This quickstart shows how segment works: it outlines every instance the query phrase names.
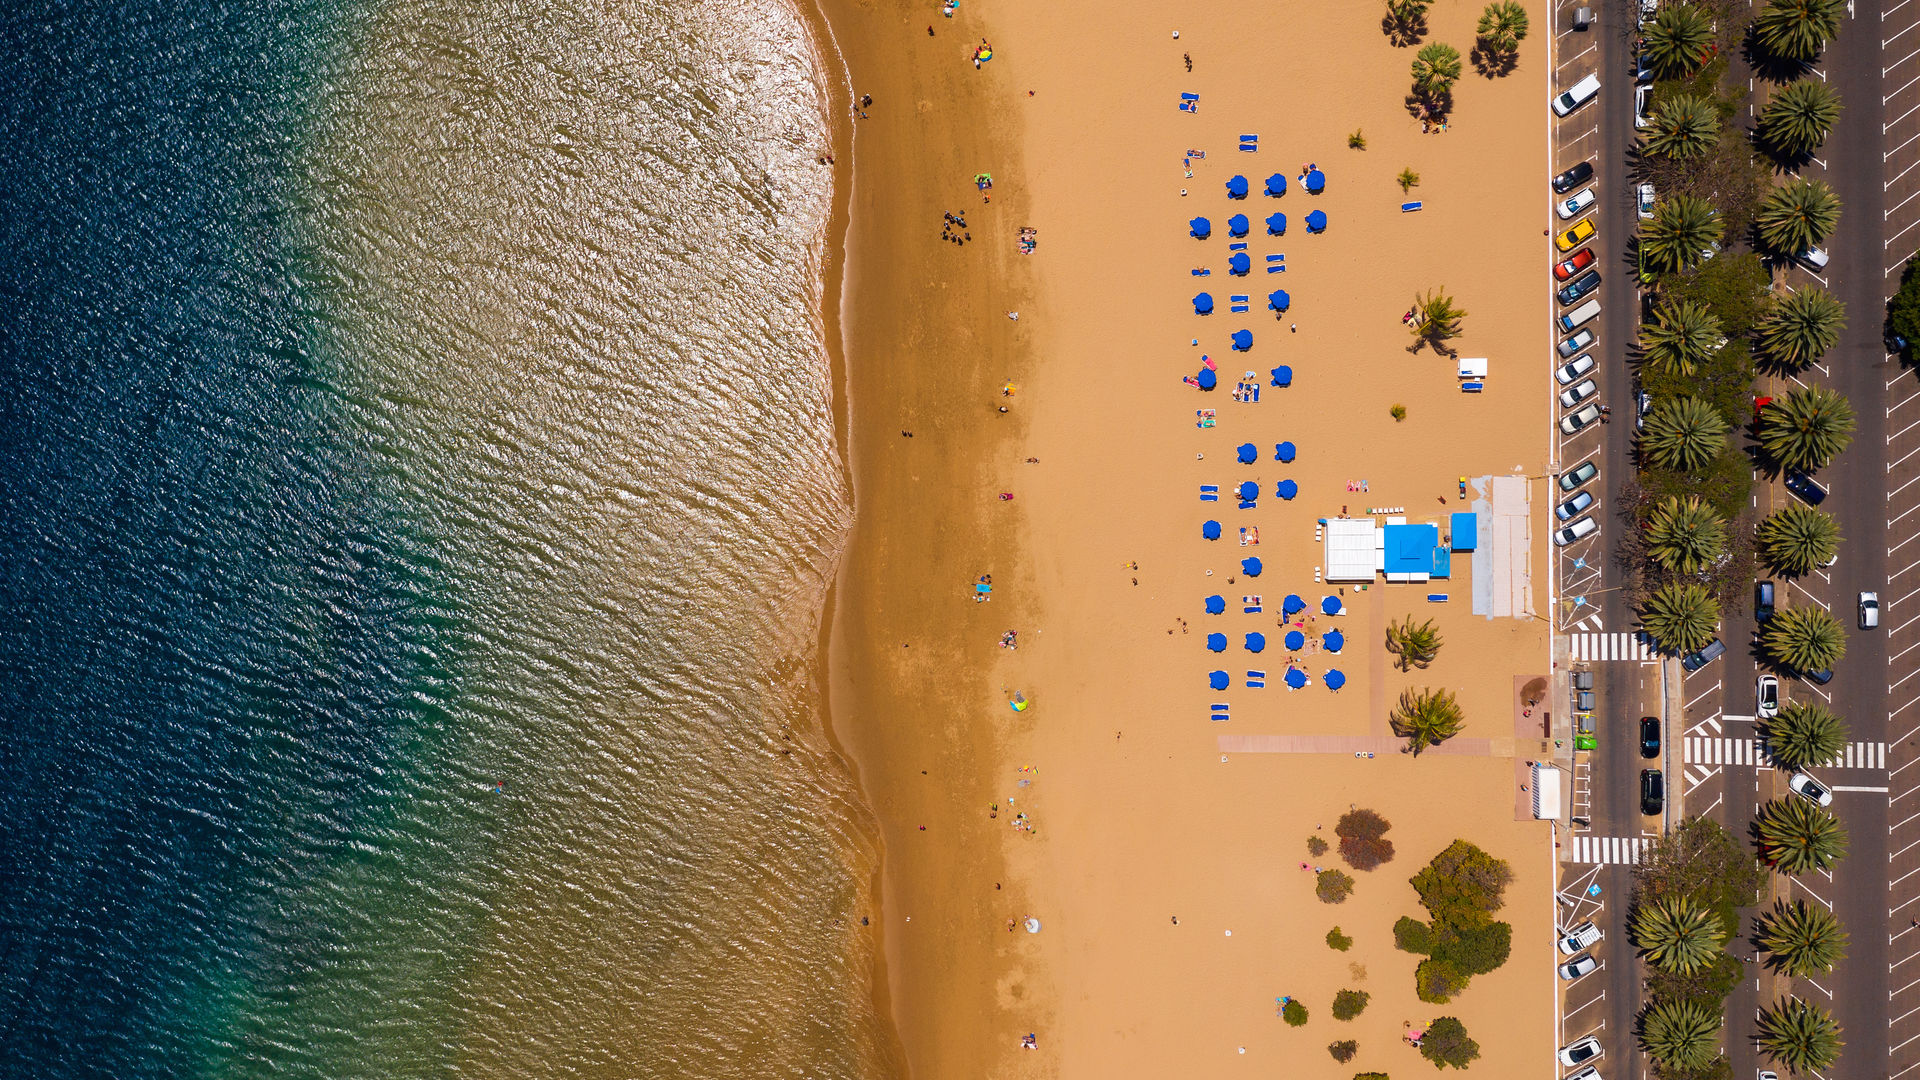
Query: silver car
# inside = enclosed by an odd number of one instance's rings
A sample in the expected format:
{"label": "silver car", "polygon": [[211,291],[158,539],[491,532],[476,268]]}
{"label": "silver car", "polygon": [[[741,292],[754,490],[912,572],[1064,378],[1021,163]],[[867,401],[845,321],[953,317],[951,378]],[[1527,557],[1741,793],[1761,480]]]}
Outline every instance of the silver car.
{"label": "silver car", "polygon": [[1597,1037],[1589,1035],[1560,1049],[1557,1056],[1562,1065],[1568,1067],[1584,1065],[1604,1055],[1604,1050]]}
{"label": "silver car", "polygon": [[1595,366],[1595,362],[1590,354],[1583,354],[1556,370],[1556,380],[1561,386],[1566,386],[1574,382],[1592,371]]}
{"label": "silver car", "polygon": [[1597,386],[1594,380],[1587,379],[1570,388],[1562,391],[1558,396],[1563,408],[1573,408],[1587,399],[1597,394]]}
{"label": "silver car", "polygon": [[1599,406],[1595,404],[1588,404],[1577,412],[1564,416],[1560,422],[1560,430],[1567,435],[1572,435],[1595,422],[1600,418],[1601,414]]}
{"label": "silver car", "polygon": [[1588,953],[1583,952],[1564,963],[1557,966],[1556,971],[1562,980],[1573,980],[1592,972],[1599,966],[1598,961]]}
{"label": "silver car", "polygon": [[1594,504],[1594,498],[1591,492],[1583,491],[1560,504],[1556,509],[1556,515],[1560,521],[1569,521],[1588,510]]}
{"label": "silver car", "polygon": [[1865,630],[1877,629],[1879,623],[1880,605],[1876,592],[1863,591],[1858,594],[1858,624],[1860,629]]}

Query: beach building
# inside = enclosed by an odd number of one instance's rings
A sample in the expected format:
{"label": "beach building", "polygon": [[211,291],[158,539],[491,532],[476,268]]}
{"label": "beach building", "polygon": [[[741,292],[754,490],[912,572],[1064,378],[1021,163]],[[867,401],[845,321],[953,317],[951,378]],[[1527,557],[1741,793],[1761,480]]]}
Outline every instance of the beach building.
{"label": "beach building", "polygon": [[1323,533],[1325,580],[1336,583],[1371,582],[1381,577],[1393,583],[1415,583],[1450,579],[1452,552],[1473,552],[1477,548],[1478,514],[1457,512],[1450,517],[1450,531],[1444,538],[1438,523],[1413,523],[1403,516],[1325,519]]}

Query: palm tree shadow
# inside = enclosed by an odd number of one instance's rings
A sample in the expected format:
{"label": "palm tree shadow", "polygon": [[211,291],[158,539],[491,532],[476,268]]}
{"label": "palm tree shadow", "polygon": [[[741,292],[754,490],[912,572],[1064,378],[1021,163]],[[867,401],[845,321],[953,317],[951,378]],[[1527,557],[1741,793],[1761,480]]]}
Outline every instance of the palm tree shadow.
{"label": "palm tree shadow", "polygon": [[1742,57],[1756,77],[1778,84],[1784,84],[1805,76],[1812,72],[1820,58],[1816,57],[1811,61],[1790,60],[1772,55],[1758,43],[1751,23],[1744,34],[1741,49]]}
{"label": "palm tree shadow", "polygon": [[1396,19],[1390,13],[1382,17],[1381,30],[1393,45],[1404,48],[1419,44],[1428,32],[1428,25],[1424,14],[1409,20]]}
{"label": "palm tree shadow", "polygon": [[1409,92],[1403,100],[1409,115],[1416,119],[1433,123],[1443,123],[1447,122],[1453,103],[1453,97],[1449,89],[1433,93],[1428,93],[1416,89]]}
{"label": "palm tree shadow", "polygon": [[1470,52],[1469,57],[1477,73],[1486,78],[1491,79],[1507,76],[1517,69],[1518,57],[1517,52],[1498,52],[1490,50],[1477,42]]}

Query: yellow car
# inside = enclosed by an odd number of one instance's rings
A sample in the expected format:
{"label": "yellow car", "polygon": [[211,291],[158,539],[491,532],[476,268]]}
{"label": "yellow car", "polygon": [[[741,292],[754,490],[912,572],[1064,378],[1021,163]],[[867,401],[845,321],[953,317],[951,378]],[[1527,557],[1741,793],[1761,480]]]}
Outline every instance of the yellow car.
{"label": "yellow car", "polygon": [[1557,237],[1556,241],[1558,248],[1562,251],[1569,251],[1590,239],[1595,233],[1595,228],[1592,223],[1591,217],[1580,221]]}

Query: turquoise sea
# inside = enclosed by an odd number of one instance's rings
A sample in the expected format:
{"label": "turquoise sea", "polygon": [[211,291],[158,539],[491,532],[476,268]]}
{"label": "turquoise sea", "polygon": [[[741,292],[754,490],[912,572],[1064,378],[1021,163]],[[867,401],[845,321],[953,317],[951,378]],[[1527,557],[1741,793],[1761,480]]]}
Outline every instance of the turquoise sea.
{"label": "turquoise sea", "polygon": [[173,0],[18,0],[0,10],[0,521],[0,821],[0,1074],[24,1077],[859,1077],[894,1071],[892,1037],[871,1003],[872,940],[862,927],[876,847],[847,770],[821,740],[813,678],[819,608],[849,517],[817,305],[829,183],[819,155],[831,91],[804,25],[791,9],[726,0]]}

